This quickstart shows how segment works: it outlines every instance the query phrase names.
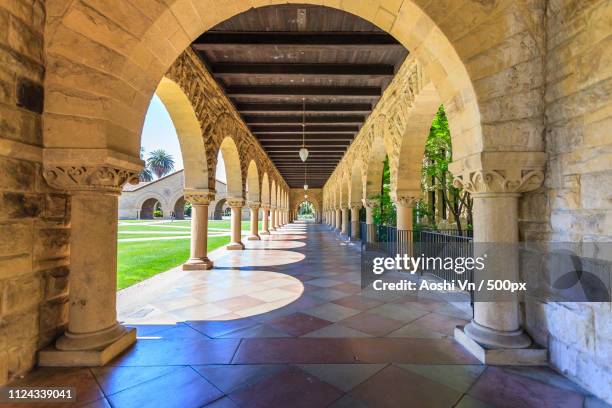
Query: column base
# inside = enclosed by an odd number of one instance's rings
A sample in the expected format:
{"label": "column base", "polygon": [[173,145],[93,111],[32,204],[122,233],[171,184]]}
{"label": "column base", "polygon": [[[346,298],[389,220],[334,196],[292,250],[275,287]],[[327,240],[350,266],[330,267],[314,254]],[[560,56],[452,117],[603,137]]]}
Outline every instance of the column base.
{"label": "column base", "polygon": [[191,270],[209,270],[213,268],[214,266],[213,262],[207,258],[202,258],[204,259],[189,259],[186,263],[182,265],[182,269],[186,271]]}
{"label": "column base", "polygon": [[268,231],[262,231],[261,230],[260,235],[268,235],[271,233]]}
{"label": "column base", "polygon": [[481,325],[473,320],[465,326],[464,330],[465,334],[481,345],[491,349],[501,348],[508,349],[520,349],[529,347],[532,342],[529,336],[521,329],[513,331],[501,331],[492,329]]}
{"label": "column base", "polygon": [[466,326],[457,326],[454,331],[454,339],[470,353],[482,363],[491,365],[548,366],[547,355],[547,350],[536,345],[532,345],[527,348],[489,348],[482,345],[471,338],[465,331]]}
{"label": "column base", "polygon": [[90,367],[103,366],[120,354],[136,342],[136,328],[131,328],[127,329],[121,326],[122,330],[122,335],[110,343],[93,349],[85,350],[61,350],[54,346],[50,346],[38,352],[38,366],[61,367]]}
{"label": "column base", "polygon": [[258,235],[252,235],[248,236],[247,240],[252,241],[257,240],[261,240],[260,236]]}
{"label": "column base", "polygon": [[243,243],[241,242],[233,242],[229,244],[226,247],[227,250],[243,250],[245,247]]}

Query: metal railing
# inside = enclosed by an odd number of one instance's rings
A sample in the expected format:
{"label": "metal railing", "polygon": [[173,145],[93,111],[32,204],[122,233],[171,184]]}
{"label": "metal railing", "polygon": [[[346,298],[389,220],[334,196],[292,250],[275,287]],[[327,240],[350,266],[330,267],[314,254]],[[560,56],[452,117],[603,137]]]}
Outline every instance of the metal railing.
{"label": "metal railing", "polygon": [[[408,254],[409,256],[440,259],[452,259],[453,263],[458,258],[466,258],[473,257],[473,230],[436,230],[422,228],[414,231],[400,230],[393,226],[375,225],[376,235],[376,242],[366,244],[369,248],[383,253],[391,257]],[[474,281],[473,269],[466,268],[465,272],[459,273],[452,269],[444,268],[441,262],[431,262],[427,268],[421,269],[420,274],[428,273],[444,281],[453,281],[466,280],[470,283]],[[362,242],[366,243],[367,226],[362,222]],[[470,296],[473,305],[473,293],[470,291]]]}

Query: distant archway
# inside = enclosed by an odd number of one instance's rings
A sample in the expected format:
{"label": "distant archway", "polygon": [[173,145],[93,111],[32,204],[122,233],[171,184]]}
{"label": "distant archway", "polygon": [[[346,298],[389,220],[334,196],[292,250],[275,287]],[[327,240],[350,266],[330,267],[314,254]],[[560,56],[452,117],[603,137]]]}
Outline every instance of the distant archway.
{"label": "distant archway", "polygon": [[297,207],[297,216],[298,220],[309,221],[315,221],[317,216],[316,211],[316,207],[314,203],[308,200],[303,200]]}
{"label": "distant archway", "polygon": [[182,220],[185,219],[185,208],[186,202],[183,196],[181,196],[175,203],[173,211],[174,211],[174,218],[178,220]]}
{"label": "distant archway", "polygon": [[218,201],[215,205],[214,213],[213,214],[213,219],[216,220],[222,220],[225,213],[224,212],[224,208],[227,207],[227,203],[225,198],[223,198]]}
{"label": "distant archway", "polygon": [[139,217],[141,219],[147,220],[147,219],[151,220],[155,218],[157,214],[161,213],[161,217],[163,214],[161,203],[155,198],[150,198],[145,200],[142,205],[140,210]]}

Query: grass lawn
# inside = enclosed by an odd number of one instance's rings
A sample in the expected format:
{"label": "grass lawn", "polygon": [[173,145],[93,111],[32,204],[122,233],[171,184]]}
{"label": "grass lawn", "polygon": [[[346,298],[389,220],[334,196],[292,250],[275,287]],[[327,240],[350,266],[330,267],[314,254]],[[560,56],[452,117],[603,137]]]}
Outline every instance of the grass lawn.
{"label": "grass lawn", "polygon": [[[124,239],[141,238],[168,238],[178,236],[190,235],[190,220],[163,222],[152,220],[121,220],[119,227],[117,282],[119,290],[144,280],[159,273],[166,271],[185,262],[189,256],[190,239],[164,239],[145,241],[123,241]],[[230,220],[209,220],[209,227],[214,229],[211,234],[230,232]],[[229,243],[231,238],[227,236],[208,236],[208,252],[213,250]],[[250,227],[250,221],[242,221],[242,231],[248,231]]]}

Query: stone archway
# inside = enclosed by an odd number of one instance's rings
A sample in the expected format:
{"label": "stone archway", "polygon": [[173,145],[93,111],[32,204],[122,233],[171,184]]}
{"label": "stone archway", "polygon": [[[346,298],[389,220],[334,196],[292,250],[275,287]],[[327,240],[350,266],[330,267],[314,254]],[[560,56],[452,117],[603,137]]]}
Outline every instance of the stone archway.
{"label": "stone archway", "polygon": [[185,206],[186,202],[184,197],[182,196],[175,201],[174,208],[173,210],[175,215],[175,219],[180,220],[186,219],[185,218]]}
{"label": "stone archway", "polygon": [[221,198],[223,199],[218,200],[215,206],[213,214],[213,219],[216,220],[222,220],[224,215],[225,215],[225,210],[227,207],[227,202],[225,198]]}
{"label": "stone archway", "polygon": [[150,220],[155,219],[154,214],[157,209],[161,210],[161,202],[156,198],[151,198],[144,200],[140,208],[141,208],[139,214],[139,219],[146,220]]}

